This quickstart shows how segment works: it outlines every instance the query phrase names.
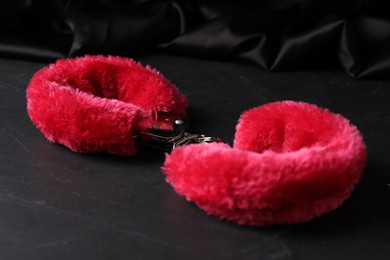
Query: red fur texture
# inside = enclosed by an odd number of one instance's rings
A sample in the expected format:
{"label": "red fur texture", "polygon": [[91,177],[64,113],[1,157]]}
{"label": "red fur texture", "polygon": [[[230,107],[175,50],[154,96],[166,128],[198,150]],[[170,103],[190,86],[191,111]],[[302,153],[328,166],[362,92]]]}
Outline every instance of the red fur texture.
{"label": "red fur texture", "polygon": [[77,152],[107,152],[120,155],[131,156],[137,151],[132,136],[138,131],[158,125],[163,129],[168,129],[173,125],[172,120],[185,117],[186,113],[187,100],[172,83],[165,78],[156,70],[149,67],[145,68],[131,59],[111,56],[85,56],[80,58],[59,60],[55,63],[43,68],[34,75],[27,89],[27,108],[30,118],[46,137],[50,141],[62,144]]}
{"label": "red fur texture", "polygon": [[166,159],[163,169],[167,177],[167,181],[174,187],[175,191],[195,203],[209,214],[241,224],[260,226],[294,223],[307,221],[335,209],[348,197],[361,176],[366,162],[366,150],[362,137],[357,128],[342,116],[303,102],[283,101],[269,104],[246,111],[241,117],[237,126],[234,144],[234,149],[225,144],[195,144],[175,149]]}

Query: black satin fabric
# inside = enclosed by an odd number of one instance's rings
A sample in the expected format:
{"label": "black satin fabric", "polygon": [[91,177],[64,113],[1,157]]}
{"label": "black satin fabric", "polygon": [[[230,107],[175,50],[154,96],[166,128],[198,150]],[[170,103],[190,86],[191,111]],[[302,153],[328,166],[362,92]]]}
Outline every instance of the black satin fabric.
{"label": "black satin fabric", "polygon": [[50,60],[87,54],[109,54],[135,57],[150,52],[165,52],[196,57],[245,62],[271,71],[325,68],[340,66],[350,75],[357,78],[390,78],[390,1],[370,0],[320,0],[198,1],[183,0],[171,1],[143,0],[0,0],[0,56],[4,57],[41,60]]}

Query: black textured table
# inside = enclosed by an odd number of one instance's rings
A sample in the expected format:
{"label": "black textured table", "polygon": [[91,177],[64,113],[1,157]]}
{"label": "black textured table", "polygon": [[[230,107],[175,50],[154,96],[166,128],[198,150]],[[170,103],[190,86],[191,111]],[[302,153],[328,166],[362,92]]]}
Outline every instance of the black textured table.
{"label": "black textured table", "polygon": [[141,58],[142,64],[149,64],[160,70],[188,96],[191,131],[219,137],[232,144],[237,119],[244,110],[272,101],[288,99],[310,102],[339,113],[350,119],[362,132],[368,148],[369,161],[363,178],[351,196],[340,208],[313,221],[304,224],[263,228],[244,227],[208,216],[193,204],[178,196],[166,182],[160,168],[164,160],[164,154],[159,151],[144,149],[136,157],[126,158],[104,154],[84,155],[74,153],[62,146],[49,143],[30,121],[26,112],[25,89],[34,72],[45,64],[0,59],[0,259],[335,259],[390,259],[390,169],[390,81],[357,81],[338,71],[314,71],[270,73],[245,65],[159,55]]}

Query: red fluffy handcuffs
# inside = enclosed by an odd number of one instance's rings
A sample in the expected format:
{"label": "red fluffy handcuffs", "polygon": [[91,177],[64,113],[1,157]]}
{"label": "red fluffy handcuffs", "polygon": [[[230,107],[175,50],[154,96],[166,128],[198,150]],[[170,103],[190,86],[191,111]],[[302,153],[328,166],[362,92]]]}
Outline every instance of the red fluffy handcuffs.
{"label": "red fluffy handcuffs", "polygon": [[149,145],[173,151],[166,159],[163,169],[168,181],[179,194],[194,202],[208,213],[240,224],[260,226],[294,223],[307,221],[335,209],[347,198],[362,175],[366,162],[366,148],[359,130],[342,116],[308,103],[289,101],[275,102],[251,109],[243,113],[237,125],[233,148],[215,138],[188,134],[184,130],[187,100],[174,85],[153,68],[142,66],[130,59],[110,56],[86,56],[78,58],[60,60],[42,69],[34,75],[27,89],[27,105],[29,116],[34,123],[50,141],[62,144],[77,152],[105,152],[128,156],[135,154],[137,145]]}

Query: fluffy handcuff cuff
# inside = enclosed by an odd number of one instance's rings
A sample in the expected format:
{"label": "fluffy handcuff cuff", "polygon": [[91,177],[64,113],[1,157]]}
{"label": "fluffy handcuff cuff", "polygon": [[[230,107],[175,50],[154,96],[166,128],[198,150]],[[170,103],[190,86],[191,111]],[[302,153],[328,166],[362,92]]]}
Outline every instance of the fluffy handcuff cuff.
{"label": "fluffy handcuff cuff", "polygon": [[168,151],[162,170],[175,191],[211,215],[243,225],[264,226],[305,222],[335,209],[348,197],[361,177],[367,160],[365,144],[359,130],[344,117],[312,104],[293,101],[279,101],[249,109],[242,114],[237,124],[233,146],[223,143],[220,139],[186,132],[186,114],[187,100],[177,87],[156,70],[127,58],[98,55],[59,60],[37,72],[31,80],[27,89],[27,110],[32,121],[49,141],[65,145],[73,151],[83,153],[105,152],[125,156],[135,155],[139,146],[145,145]]}

